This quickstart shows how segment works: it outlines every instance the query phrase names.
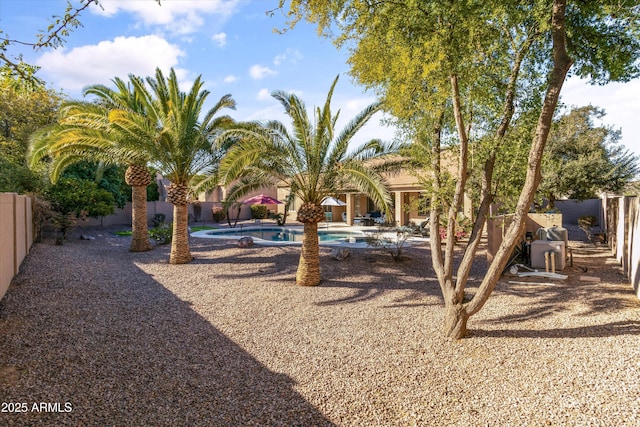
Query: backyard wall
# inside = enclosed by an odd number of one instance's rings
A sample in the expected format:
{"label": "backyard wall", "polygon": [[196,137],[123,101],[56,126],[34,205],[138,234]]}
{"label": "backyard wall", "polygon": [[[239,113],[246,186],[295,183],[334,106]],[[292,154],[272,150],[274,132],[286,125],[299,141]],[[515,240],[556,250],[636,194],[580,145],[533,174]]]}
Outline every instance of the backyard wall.
{"label": "backyard wall", "polygon": [[613,255],[620,263],[624,273],[632,285],[636,295],[640,298],[640,202],[637,197],[613,197],[604,200],[604,217],[605,231],[608,244],[611,249]]}
{"label": "backyard wall", "polygon": [[[489,218],[486,225],[487,234],[487,261],[491,262],[497,252],[506,231],[513,219],[513,215],[500,215]],[[561,226],[563,222],[563,214],[549,214],[529,213],[525,225],[525,231],[522,236],[523,241],[527,232],[529,231],[535,234],[538,229],[543,228],[547,228],[555,226]]]}
{"label": "backyard wall", "polygon": [[22,262],[28,253],[33,242],[33,222],[32,201],[30,197],[26,196],[18,195],[14,193],[0,193],[0,299],[4,296],[12,279],[17,273]]}
{"label": "backyard wall", "polygon": [[[111,226],[116,225],[131,226],[131,203],[129,202],[121,209],[116,208],[115,214],[98,218],[90,218],[79,223],[80,226]],[[165,214],[165,222],[170,223],[173,219],[173,206],[170,202],[151,201],[147,203],[147,211],[148,223],[151,224],[153,219],[156,214]],[[200,221],[213,222],[212,208],[221,206],[220,202],[201,202],[201,216]],[[240,219],[250,219],[251,215],[250,206],[246,205],[242,205],[240,215]],[[193,219],[193,205],[189,205],[190,223]],[[235,219],[236,210],[232,210],[231,215]]]}
{"label": "backyard wall", "polygon": [[603,199],[574,200],[569,200],[555,201],[555,206],[562,214],[563,226],[569,230],[570,239],[577,240],[584,237],[584,233],[578,229],[578,218],[582,216],[593,215],[597,220],[597,224],[592,231],[595,233],[603,231],[605,228],[604,211],[603,207],[604,201]]}

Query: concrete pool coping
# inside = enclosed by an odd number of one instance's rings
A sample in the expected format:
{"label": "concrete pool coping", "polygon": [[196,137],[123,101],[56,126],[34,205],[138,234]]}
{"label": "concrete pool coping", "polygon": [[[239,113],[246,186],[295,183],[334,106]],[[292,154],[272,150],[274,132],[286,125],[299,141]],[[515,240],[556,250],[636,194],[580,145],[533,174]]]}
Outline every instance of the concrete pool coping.
{"label": "concrete pool coping", "polygon": [[[304,227],[300,224],[295,224],[279,226],[277,224],[267,223],[258,224],[245,222],[234,227],[222,226],[213,230],[204,230],[190,233],[190,237],[223,240],[237,240],[245,236],[237,235],[229,235],[224,233],[231,231],[260,231],[264,229],[272,229],[295,230],[302,231]],[[349,226],[345,224],[339,224],[335,225],[324,223],[318,223],[318,231],[337,232],[351,232],[357,235],[353,237],[366,237],[379,231],[377,227],[359,226]],[[371,248],[372,246],[365,242],[359,242],[351,243],[347,240],[333,240],[331,241],[319,241],[320,246],[334,246],[356,248]],[[252,237],[255,245],[276,246],[292,246],[301,245],[301,241],[287,241],[281,242],[261,239],[256,237]],[[428,242],[429,238],[410,236],[404,244],[407,245],[416,245]],[[394,232],[383,232],[381,236],[390,237],[396,236]]]}

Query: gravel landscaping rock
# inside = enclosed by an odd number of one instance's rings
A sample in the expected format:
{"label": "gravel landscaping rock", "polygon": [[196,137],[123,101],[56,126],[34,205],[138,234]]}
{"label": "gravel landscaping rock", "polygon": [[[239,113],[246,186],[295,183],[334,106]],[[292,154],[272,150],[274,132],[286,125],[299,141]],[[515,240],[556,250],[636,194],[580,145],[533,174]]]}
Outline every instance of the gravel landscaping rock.
{"label": "gravel landscaping rock", "polygon": [[[104,228],[84,231],[96,240],[74,239],[59,247],[51,241],[35,244],[0,305],[0,425],[182,426],[640,426],[640,302],[605,248],[573,242],[575,266],[564,269],[570,279],[549,285],[507,283],[514,278],[504,277],[481,312],[469,319],[470,338],[458,341],[445,340],[440,333],[444,312],[440,290],[432,270],[428,246],[406,247],[402,262],[370,249],[350,249],[350,257],[343,261],[332,260],[330,248],[321,248],[322,284],[315,288],[295,286],[299,247],[257,246],[239,249],[233,241],[191,239],[194,261],[185,265],[168,265],[169,246],[158,246],[146,253],[129,253],[130,237],[117,237]],[[471,274],[472,284],[480,281],[486,266],[481,253]],[[580,275],[600,276],[600,283],[578,281]]]}

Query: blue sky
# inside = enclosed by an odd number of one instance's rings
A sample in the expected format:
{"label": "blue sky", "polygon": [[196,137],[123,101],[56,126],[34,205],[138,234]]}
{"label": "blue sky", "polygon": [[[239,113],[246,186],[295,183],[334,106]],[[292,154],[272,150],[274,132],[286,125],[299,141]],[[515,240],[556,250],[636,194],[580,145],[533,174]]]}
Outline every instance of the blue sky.
{"label": "blue sky", "polygon": [[[72,32],[63,48],[36,52],[22,45],[10,53],[22,53],[26,61],[42,67],[38,74],[54,88],[61,89],[70,96],[79,98],[84,85],[99,83],[108,84],[115,75],[125,79],[129,73],[144,76],[152,75],[157,65],[164,70],[174,67],[185,91],[199,74],[211,92],[209,100],[212,104],[224,94],[231,93],[238,103],[238,110],[229,114],[240,120],[278,119],[288,123],[280,105],[269,94],[276,89],[294,92],[304,100],[308,108],[323,103],[330,85],[337,74],[341,76],[332,101],[333,110],[341,109],[342,124],[376,99],[355,84],[347,73],[346,52],[337,50],[329,40],[318,37],[314,27],[303,23],[284,34],[275,34],[273,28],[285,28],[286,19],[279,11],[271,18],[265,12],[277,7],[278,0],[163,0],[161,7],[154,0],[101,0],[104,9],[93,7],[81,16],[84,27]],[[590,103],[606,109],[605,123],[622,129],[622,143],[640,156],[640,79],[625,85],[589,86],[580,81],[571,79],[565,84],[562,97],[565,104],[582,106]],[[50,16],[64,13],[66,2],[62,0],[0,0],[0,28],[13,39],[34,42],[36,33],[48,27]],[[377,115],[356,141],[376,137],[391,140],[394,131],[379,124],[381,115]]]}

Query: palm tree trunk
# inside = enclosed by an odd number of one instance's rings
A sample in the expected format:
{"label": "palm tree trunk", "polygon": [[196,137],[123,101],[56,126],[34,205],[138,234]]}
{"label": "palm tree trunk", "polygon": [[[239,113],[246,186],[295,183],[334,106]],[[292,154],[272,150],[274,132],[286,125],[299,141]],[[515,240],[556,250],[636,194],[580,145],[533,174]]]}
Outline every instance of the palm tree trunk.
{"label": "palm tree trunk", "polygon": [[147,204],[146,199],[146,186],[132,186],[132,238],[130,248],[130,252],[144,252],[152,249],[148,234]]}
{"label": "palm tree trunk", "polygon": [[319,247],[318,238],[317,222],[304,222],[304,232],[300,258],[296,278],[296,284],[303,286],[317,286],[321,281],[320,272]]}
{"label": "palm tree trunk", "polygon": [[188,238],[188,204],[181,204],[179,205],[174,205],[173,214],[174,215],[170,259],[170,264],[182,264],[187,263],[193,260],[190,250]]}

